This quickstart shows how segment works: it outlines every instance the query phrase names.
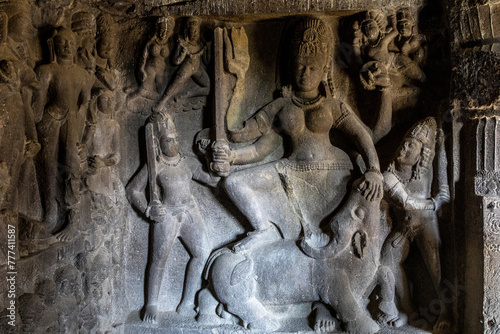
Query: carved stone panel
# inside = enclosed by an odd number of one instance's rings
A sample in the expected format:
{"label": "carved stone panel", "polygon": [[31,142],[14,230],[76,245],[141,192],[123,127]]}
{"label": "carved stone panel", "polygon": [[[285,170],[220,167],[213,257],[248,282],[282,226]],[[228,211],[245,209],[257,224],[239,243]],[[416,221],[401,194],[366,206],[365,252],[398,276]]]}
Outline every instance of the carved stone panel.
{"label": "carved stone panel", "polygon": [[[479,252],[490,269],[484,277],[484,320],[491,331],[497,328],[496,270],[500,235],[499,183],[498,64],[498,1],[305,1],[150,0],[146,1],[0,0],[0,265],[8,274],[8,287],[0,290],[1,332],[44,333],[240,333],[249,330],[259,333],[347,332],[352,333],[460,333],[464,311],[457,279],[470,276],[455,252],[467,224],[457,217],[456,190],[472,179],[475,195],[484,197],[484,224],[474,223],[485,237]],[[477,123],[474,146],[477,169],[462,182],[458,122],[462,114]],[[449,6],[456,17],[447,15]]]}

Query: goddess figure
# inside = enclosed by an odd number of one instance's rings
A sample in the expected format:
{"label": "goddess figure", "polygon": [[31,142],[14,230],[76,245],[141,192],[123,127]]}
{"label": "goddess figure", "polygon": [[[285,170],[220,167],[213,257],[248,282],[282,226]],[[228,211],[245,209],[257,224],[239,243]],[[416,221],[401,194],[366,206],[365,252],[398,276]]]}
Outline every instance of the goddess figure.
{"label": "goddess figure", "polygon": [[[205,62],[208,51],[207,45],[203,40],[201,36],[201,19],[197,17],[189,17],[186,21],[186,26],[184,32],[184,36],[179,37],[178,42],[173,61],[175,65],[180,65],[177,71],[160,99],[153,108],[153,113],[172,113],[164,110],[173,97],[182,89],[190,78],[200,87],[189,93],[190,96],[207,95],[210,88],[210,80],[205,66]],[[187,93],[183,93],[182,97],[187,97]]]}
{"label": "goddess figure", "polygon": [[131,93],[128,98],[132,100],[140,96],[152,100],[156,100],[164,87],[166,78],[166,66],[170,53],[170,45],[169,40],[172,35],[175,23],[174,19],[168,16],[158,18],[156,25],[156,30],[155,34],[146,44],[139,63],[139,67],[138,78],[140,82],[139,87],[136,91]]}
{"label": "goddess figure", "polygon": [[333,34],[323,21],[315,18],[307,18],[297,25],[291,42],[290,53],[291,84],[283,89],[282,96],[265,106],[246,122],[242,129],[229,132],[234,142],[248,142],[257,139],[253,144],[237,149],[231,149],[223,144],[214,146],[214,162],[238,165],[260,162],[271,157],[280,146],[283,152],[278,160],[232,173],[226,179],[225,188],[231,199],[246,217],[255,231],[234,246],[235,251],[242,251],[280,238],[297,239],[302,229],[306,235],[320,235],[320,223],[337,208],[347,193],[347,183],[353,179],[353,164],[345,152],[330,143],[330,130],[340,131],[356,145],[365,165],[363,179],[359,186],[366,200],[378,200],[382,194],[382,176],[379,170],[379,160],[371,137],[356,115],[341,101],[331,97],[325,78],[330,70]]}

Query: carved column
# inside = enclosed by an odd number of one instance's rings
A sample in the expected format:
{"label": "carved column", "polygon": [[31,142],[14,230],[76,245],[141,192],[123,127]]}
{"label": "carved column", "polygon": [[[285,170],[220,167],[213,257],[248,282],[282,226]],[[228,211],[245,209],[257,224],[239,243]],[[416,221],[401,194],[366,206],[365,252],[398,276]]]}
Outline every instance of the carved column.
{"label": "carved column", "polygon": [[462,271],[464,275],[460,283],[458,293],[464,292],[461,297],[464,313],[462,328],[464,333],[497,333],[500,327],[500,127],[500,1],[496,0],[469,1],[457,0],[450,12],[450,24],[454,39],[453,47],[455,76],[453,82],[453,92],[456,104],[456,114],[462,117],[463,123],[456,117],[454,121],[455,149],[455,160],[460,162],[455,169],[456,192],[455,211],[455,224],[463,226],[457,228],[462,232],[457,247],[461,252],[460,256],[464,259]]}

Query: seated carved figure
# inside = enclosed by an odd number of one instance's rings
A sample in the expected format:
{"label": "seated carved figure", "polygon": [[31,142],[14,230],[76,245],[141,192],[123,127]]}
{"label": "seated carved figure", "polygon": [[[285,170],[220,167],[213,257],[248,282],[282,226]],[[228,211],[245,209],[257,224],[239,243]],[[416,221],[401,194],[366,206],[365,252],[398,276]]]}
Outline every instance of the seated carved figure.
{"label": "seated carved figure", "polygon": [[156,101],[165,85],[166,75],[166,67],[170,52],[170,45],[169,41],[174,29],[175,22],[173,18],[169,16],[164,17],[159,17],[156,24],[156,30],[155,34],[146,44],[140,59],[139,66],[138,78],[140,82],[137,90],[129,94],[128,99],[132,100],[140,96]]}
{"label": "seated carved figure", "polygon": [[415,24],[408,8],[400,8],[396,14],[396,27],[398,33],[388,46],[389,51],[395,54],[394,65],[398,71],[404,78],[404,83],[408,85],[425,81],[425,75],[423,71],[420,67],[424,61],[425,53],[424,47],[422,45],[423,36],[416,34],[413,32]]}
{"label": "seated carved figure", "polygon": [[355,114],[342,102],[329,96],[323,81],[327,74],[332,53],[332,38],[330,30],[323,21],[311,18],[300,22],[295,30],[290,51],[291,76],[292,80],[291,86],[283,88],[283,96],[268,104],[247,121],[242,129],[231,131],[232,141],[245,142],[257,139],[254,144],[231,150],[224,144],[214,146],[214,161],[239,165],[259,162],[267,158],[283,144],[291,149],[279,160],[232,173],[226,178],[225,189],[234,203],[246,217],[255,231],[235,246],[234,250],[244,250],[277,239],[280,235],[286,239],[297,239],[303,228],[305,235],[320,233],[319,224],[337,208],[347,193],[347,185],[353,178],[353,166],[349,157],[345,152],[332,145],[329,134],[332,129],[340,131],[355,144],[364,160],[366,171],[360,186],[368,200],[378,199],[381,195],[382,178],[379,169],[379,161],[370,135]]}
{"label": "seated carved figure", "polygon": [[[173,63],[179,67],[163,93],[160,99],[153,108],[154,115],[163,114],[172,114],[173,110],[168,110],[171,105],[172,99],[182,99],[193,96],[206,96],[210,88],[210,81],[205,64],[208,57],[208,49],[207,44],[203,41],[201,33],[201,19],[197,17],[189,17],[186,21],[185,25],[184,36],[179,36],[177,46],[174,55]],[[184,92],[180,93],[190,78],[197,84],[197,89],[194,89],[188,93]]]}

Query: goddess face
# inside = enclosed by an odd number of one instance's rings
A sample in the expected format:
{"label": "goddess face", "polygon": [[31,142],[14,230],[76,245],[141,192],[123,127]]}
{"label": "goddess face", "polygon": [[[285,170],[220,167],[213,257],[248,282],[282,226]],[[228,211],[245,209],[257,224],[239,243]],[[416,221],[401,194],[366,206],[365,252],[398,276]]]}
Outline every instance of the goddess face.
{"label": "goddess face", "polygon": [[323,78],[326,68],[326,56],[323,54],[319,54],[314,56],[297,56],[293,62],[292,66],[294,89],[299,92],[310,92],[317,89]]}
{"label": "goddess face", "polygon": [[169,31],[168,26],[168,19],[161,19],[163,20],[159,20],[157,24],[157,34],[158,38],[160,41],[164,41],[168,39],[171,34]]}
{"label": "goddess face", "polygon": [[422,149],[422,143],[418,140],[414,138],[408,138],[401,147],[399,151],[398,157],[396,158],[398,165],[404,165],[413,166],[417,164],[419,160]]}
{"label": "goddess face", "polygon": [[176,133],[175,132],[173,133],[165,134],[161,136],[160,141],[160,148],[163,154],[168,157],[174,157],[178,155],[179,153],[179,146],[178,137]]}

